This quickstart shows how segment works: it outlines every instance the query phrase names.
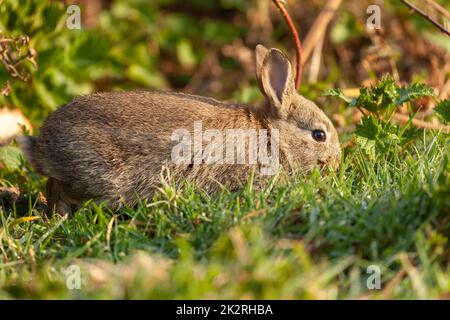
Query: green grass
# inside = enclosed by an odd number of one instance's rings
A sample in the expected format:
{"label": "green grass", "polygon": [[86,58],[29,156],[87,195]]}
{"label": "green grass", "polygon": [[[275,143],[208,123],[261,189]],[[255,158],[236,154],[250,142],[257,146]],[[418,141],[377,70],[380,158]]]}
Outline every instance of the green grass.
{"label": "green grass", "polygon": [[[0,186],[18,186],[22,194],[16,203],[0,196],[0,298],[292,298],[392,298],[450,298],[449,246],[450,200],[450,136],[441,132],[417,133],[409,127],[394,127],[389,120],[395,110],[407,100],[434,95],[434,90],[414,84],[400,89],[392,78],[384,78],[375,89],[363,89],[358,99],[346,98],[340,90],[328,90],[329,95],[344,98],[352,107],[320,101],[322,92],[331,86],[358,87],[366,77],[360,69],[366,58],[367,34],[357,25],[366,18],[365,10],[348,10],[352,4],[348,1],[339,19],[330,24],[330,42],[325,47],[322,81],[314,85],[303,83],[301,92],[324,107],[326,114],[338,114],[346,118],[345,131],[353,123],[353,107],[372,111],[358,125],[350,145],[345,148],[340,170],[323,176],[316,172],[309,176],[280,174],[268,190],[254,190],[251,181],[238,192],[211,195],[191,185],[164,187],[152,201],[114,214],[102,206],[89,204],[69,218],[43,215],[40,197],[45,188],[45,179],[32,171],[28,164],[20,162],[19,151],[12,146],[0,148],[0,161],[8,168],[0,169]],[[250,104],[262,103],[253,74],[242,69],[241,61],[222,54],[224,47],[248,37],[281,48],[293,48],[285,24],[273,20],[274,32],[249,34],[250,18],[256,1],[200,1],[187,11],[170,1],[118,0],[99,17],[97,26],[75,31],[66,28],[66,7],[63,2],[39,0],[6,0],[0,6],[0,28],[7,39],[30,36],[30,42],[15,41],[11,56],[36,56],[37,68],[25,58],[14,65],[21,74],[30,76],[30,81],[20,81],[0,66],[0,89],[10,80],[11,94],[0,96],[0,105],[20,109],[37,129],[48,114],[74,97],[91,92],[151,88],[184,90],[209,54],[217,55],[219,68],[207,77],[212,84],[221,79],[221,86],[212,85],[201,92],[219,99],[231,99]],[[402,83],[417,80],[435,84],[428,70],[435,70],[420,54],[401,44],[394,47],[393,54]],[[400,3],[385,5],[382,11],[394,20],[414,25],[418,35],[438,32],[419,15],[407,15],[407,8]],[[368,290],[369,266],[379,266],[381,273],[381,290]],[[345,47],[350,52],[361,52],[351,66],[334,53]],[[449,99],[434,108],[444,122],[449,122]],[[298,11],[300,17],[318,14],[322,8],[318,2]],[[76,267],[80,267],[81,289],[69,290],[75,275]],[[308,30],[308,19],[297,19],[301,30]],[[368,72],[373,81],[378,73],[375,65]],[[252,49],[253,39],[242,44]],[[437,45],[439,36],[435,33],[431,40]],[[418,104],[408,108],[412,116]],[[411,38],[408,30],[403,39],[421,40]],[[397,36],[385,38],[395,44]],[[433,48],[429,55],[439,58]]]}
{"label": "green grass", "polygon": [[[0,298],[185,298],[189,299],[216,298],[310,299],[387,298],[448,298],[450,289],[449,254],[448,241],[450,221],[450,141],[448,133],[422,133],[415,142],[402,149],[372,159],[358,145],[345,148],[341,170],[322,175],[315,171],[310,177],[299,175],[287,177],[281,172],[265,190],[255,190],[250,180],[239,192],[211,195],[190,185],[179,187],[166,184],[152,201],[140,204],[137,209],[125,209],[115,214],[96,204],[88,204],[71,217],[45,216],[39,209],[39,191],[43,190],[44,179],[31,172],[26,165],[15,171],[0,170],[0,184],[19,184],[23,198],[11,207],[7,202],[0,206]],[[366,270],[372,264],[381,269],[381,290],[369,290],[366,285],[369,274]],[[80,267],[81,288],[70,290],[67,285],[73,282],[67,267]],[[40,217],[30,222],[21,217]]]}

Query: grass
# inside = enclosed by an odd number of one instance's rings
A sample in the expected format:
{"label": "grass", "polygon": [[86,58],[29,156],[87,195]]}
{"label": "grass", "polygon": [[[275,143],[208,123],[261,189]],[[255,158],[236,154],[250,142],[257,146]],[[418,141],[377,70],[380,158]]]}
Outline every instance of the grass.
{"label": "grass", "polygon": [[[430,132],[421,134],[417,139],[399,152],[389,152],[375,159],[370,157],[357,145],[349,145],[345,150],[340,170],[323,175],[316,172],[307,177],[300,174],[288,177],[281,172],[265,190],[254,190],[251,179],[239,192],[233,193],[223,190],[219,195],[211,195],[187,183],[182,189],[169,184],[151,201],[115,214],[102,206],[90,203],[70,217],[44,216],[39,207],[39,192],[43,190],[44,179],[36,175],[25,165],[14,171],[0,170],[0,184],[17,184],[22,191],[22,200],[13,205],[4,202],[0,209],[0,298],[63,298],[123,298],[246,299],[251,298],[274,299],[338,299],[371,298],[378,299],[449,298],[450,282],[448,241],[450,226],[450,141],[448,133]],[[371,282],[369,265],[380,269],[381,288],[369,291],[367,284]]]}

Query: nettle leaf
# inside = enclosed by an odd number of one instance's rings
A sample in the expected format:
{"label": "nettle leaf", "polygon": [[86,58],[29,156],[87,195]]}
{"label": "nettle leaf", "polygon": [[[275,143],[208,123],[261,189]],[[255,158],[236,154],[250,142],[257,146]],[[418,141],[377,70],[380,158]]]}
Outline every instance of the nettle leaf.
{"label": "nettle leaf", "polygon": [[377,138],[380,142],[382,144],[385,146],[393,144],[398,144],[400,143],[402,139],[399,135],[399,129],[398,125],[394,125],[389,121],[382,121],[380,125],[380,129]]}
{"label": "nettle leaf", "polygon": [[361,124],[357,125],[355,133],[359,136],[366,138],[370,140],[375,140],[377,137],[379,130],[379,126],[378,121],[375,117],[371,115],[371,116],[363,118]]}
{"label": "nettle leaf", "polygon": [[388,74],[381,79],[377,84],[368,88],[361,88],[359,98],[353,99],[346,97],[340,89],[329,89],[323,93],[324,96],[338,97],[348,103],[352,106],[356,106],[377,114],[383,117],[387,117],[398,107],[407,102],[413,101],[425,97],[435,97],[434,89],[424,83],[415,83],[409,86],[403,88],[397,85],[393,77]]}
{"label": "nettle leaf", "polygon": [[379,82],[372,90],[372,94],[373,100],[377,102],[378,106],[378,111],[385,110],[394,105],[397,98],[399,94],[399,88],[396,84],[394,79],[389,75],[384,76]]}
{"label": "nettle leaf", "polygon": [[360,94],[356,100],[355,104],[360,107],[362,107],[372,112],[378,112],[378,99],[374,99],[374,96],[373,96],[371,91],[367,88],[361,88],[360,90]]}
{"label": "nettle leaf", "polygon": [[356,138],[356,142],[360,147],[361,149],[365,151],[365,153],[370,157],[368,158],[375,159],[376,157],[376,152],[377,154],[376,148],[377,150],[376,141],[374,140],[368,139],[364,137],[361,136],[357,136]]}
{"label": "nettle leaf", "polygon": [[371,115],[362,119],[362,123],[358,125],[355,132],[357,136],[356,142],[361,145],[360,146],[369,156],[378,157],[384,154],[395,152],[402,143],[403,142],[402,137],[399,136],[399,127],[388,121],[379,120],[372,115]]}
{"label": "nettle leaf", "polygon": [[411,127],[405,130],[404,131],[401,137],[402,139],[402,145],[404,145],[417,138],[419,133],[422,129],[420,129],[414,126],[411,126]]}
{"label": "nettle leaf", "polygon": [[22,162],[22,153],[20,149],[16,147],[10,146],[6,146],[1,148],[0,149],[0,162],[8,168],[13,170],[19,168]]}
{"label": "nettle leaf", "polygon": [[394,132],[392,132],[389,130],[383,130],[378,137],[379,145],[383,147],[383,151],[385,151],[385,148],[390,145],[396,144],[396,145],[400,143],[401,141],[400,137]]}
{"label": "nettle leaf", "polygon": [[364,88],[360,89],[360,95],[355,103],[360,107],[362,107],[370,111],[378,114],[387,110],[391,110],[395,106],[395,102],[398,96],[398,91],[399,87],[395,84],[395,80],[390,75],[385,75],[375,86],[368,88]]}
{"label": "nettle leaf", "polygon": [[410,102],[425,97],[435,97],[436,95],[432,87],[422,83],[415,83],[409,86],[403,87],[398,86],[392,76],[386,74],[376,85],[369,88],[364,88],[360,89],[360,95],[356,100],[356,106],[364,108],[381,116],[382,117],[389,117],[396,108],[407,102]]}
{"label": "nettle leaf", "polygon": [[382,113],[384,111],[390,111],[395,106],[395,102],[398,96],[398,91],[399,87],[395,84],[395,80],[389,75],[385,75],[376,85],[369,88],[361,88],[359,97],[356,100],[356,105],[378,114]]}
{"label": "nettle leaf", "polygon": [[436,95],[433,89],[429,86],[425,84],[421,83],[415,83],[410,86],[403,88],[399,88],[399,97],[395,100],[395,104],[397,105],[401,105],[404,103],[416,100],[420,98],[427,97],[435,97]]}
{"label": "nettle leaf", "polygon": [[446,99],[438,103],[439,104],[435,107],[435,111],[445,122],[449,123],[450,121],[450,99]]}
{"label": "nettle leaf", "polygon": [[337,88],[338,89],[332,88],[331,89],[327,89],[323,94],[323,96],[336,97],[337,97],[349,104],[354,104],[356,100],[354,99],[348,98],[350,97],[345,96],[341,89]]}

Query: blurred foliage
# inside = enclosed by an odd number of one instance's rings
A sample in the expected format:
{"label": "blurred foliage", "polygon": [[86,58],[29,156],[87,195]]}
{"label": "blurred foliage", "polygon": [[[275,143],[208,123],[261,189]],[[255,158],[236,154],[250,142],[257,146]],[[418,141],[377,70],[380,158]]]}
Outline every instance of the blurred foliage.
{"label": "blurred foliage", "polygon": [[[210,1],[192,0],[185,2],[174,0],[115,0],[69,1],[80,6],[83,17],[81,30],[72,30],[66,27],[67,5],[60,1],[31,0],[5,0],[0,2],[0,35],[9,39],[28,39],[26,45],[12,56],[14,61],[22,60],[19,72],[30,76],[26,79],[13,78],[7,68],[0,68],[0,89],[9,86],[8,95],[0,95],[0,105],[21,108],[34,124],[39,125],[52,110],[77,96],[95,91],[116,90],[127,90],[135,88],[158,88],[182,90],[229,100],[238,100],[245,103],[257,103],[263,101],[254,80],[252,50],[257,43],[280,47],[293,55],[293,44],[283,20],[269,0],[249,1],[230,0]],[[343,3],[338,15],[331,24],[326,41],[319,82],[308,83],[309,61],[305,64],[305,74],[301,92],[325,104],[320,92],[330,87],[360,86],[360,81],[377,78],[378,73],[392,70],[365,70],[363,62],[368,55],[363,48],[374,45],[374,35],[367,32],[365,27],[367,0],[356,3],[349,1]],[[391,45],[396,42],[393,55],[405,80],[424,80],[423,72],[428,75],[429,64],[420,53],[410,52],[407,42],[418,47],[423,46],[423,40],[417,40],[417,34],[421,33],[434,45],[449,51],[450,42],[435,30],[430,23],[417,15],[411,14],[400,2],[381,2],[383,25],[387,30],[396,23],[400,33],[387,40]],[[324,2],[315,0],[306,5],[298,1],[288,1],[288,8],[299,28],[300,34],[304,38],[313,20],[323,8]],[[93,13],[95,22],[88,19],[89,7],[100,3],[100,9]],[[440,4],[449,5],[448,0],[442,0]],[[414,76],[410,73],[414,66]]]}
{"label": "blurred foliage", "polygon": [[[11,38],[26,35],[30,38],[30,47],[38,51],[37,68],[26,61],[21,67],[31,75],[30,81],[14,81],[9,96],[0,97],[0,103],[23,108],[34,121],[40,123],[48,113],[77,95],[86,94],[95,90],[128,89],[139,87],[150,88],[167,88],[169,79],[175,86],[184,85],[207,50],[209,45],[223,45],[244,34],[245,30],[207,16],[199,20],[194,17],[176,12],[164,14],[159,6],[175,5],[174,1],[115,1],[109,10],[100,13],[97,27],[72,30],[66,28],[66,6],[61,2],[7,0],[0,5],[0,31]],[[241,1],[221,1],[215,4],[197,0],[194,5],[209,10],[213,8],[246,9]],[[166,56],[176,62],[165,75],[161,69],[161,61]],[[11,76],[6,69],[0,68],[0,83],[2,87]]]}
{"label": "blurred foliage", "polygon": [[437,106],[436,105],[435,111],[440,115],[444,122],[449,123],[450,123],[450,99],[449,99],[441,101]]}

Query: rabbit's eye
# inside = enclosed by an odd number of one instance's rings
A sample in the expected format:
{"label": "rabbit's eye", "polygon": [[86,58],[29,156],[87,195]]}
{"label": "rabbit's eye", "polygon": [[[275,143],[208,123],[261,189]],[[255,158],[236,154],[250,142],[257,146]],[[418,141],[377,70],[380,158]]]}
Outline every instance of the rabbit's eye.
{"label": "rabbit's eye", "polygon": [[313,129],[312,134],[313,139],[319,142],[323,142],[326,141],[326,133],[322,130],[314,130]]}

